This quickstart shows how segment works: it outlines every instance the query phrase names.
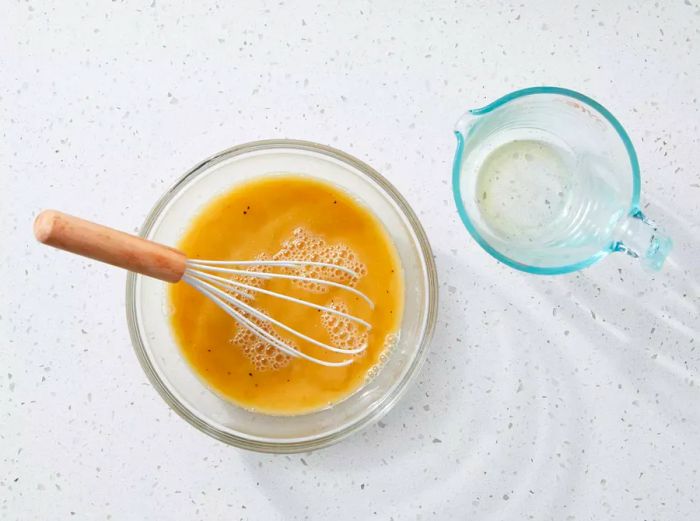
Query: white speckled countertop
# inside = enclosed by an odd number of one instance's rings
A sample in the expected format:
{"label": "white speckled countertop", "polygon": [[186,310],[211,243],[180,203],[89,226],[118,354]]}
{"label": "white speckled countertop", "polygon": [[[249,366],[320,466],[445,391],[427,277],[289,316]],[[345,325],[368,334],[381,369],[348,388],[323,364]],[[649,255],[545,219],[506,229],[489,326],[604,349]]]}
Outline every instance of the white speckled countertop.
{"label": "white speckled countertop", "polygon": [[[700,226],[700,4],[697,0],[588,2],[463,2],[259,2],[174,4],[162,1],[94,3],[4,0],[0,9],[0,222],[5,235],[0,254],[0,519],[301,519],[643,520],[697,520],[700,516]],[[170,411],[148,382],[132,352],[124,317],[124,273],[36,246],[31,237],[31,220],[40,208],[55,207],[134,231],[163,190],[200,159],[234,144],[272,136],[307,139],[339,147],[374,165],[402,191],[422,220],[435,250],[442,290],[439,322],[428,361],[412,388],[383,421],[329,449],[291,456],[260,455],[228,447],[195,430]],[[457,218],[448,181],[454,146],[452,124],[463,112],[517,88],[540,84],[561,85],[581,91],[604,103],[627,127],[641,159],[644,209],[674,237],[675,248],[664,272],[651,276],[621,254],[581,273],[551,278],[526,275],[497,264],[470,239]]]}

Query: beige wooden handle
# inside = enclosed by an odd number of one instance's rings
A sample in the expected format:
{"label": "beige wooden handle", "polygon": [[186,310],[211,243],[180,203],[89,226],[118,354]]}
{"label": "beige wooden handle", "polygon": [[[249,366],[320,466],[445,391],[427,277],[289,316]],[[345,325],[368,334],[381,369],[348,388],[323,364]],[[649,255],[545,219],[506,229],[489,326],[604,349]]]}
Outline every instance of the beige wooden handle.
{"label": "beige wooden handle", "polygon": [[34,223],[34,232],[36,239],[40,242],[54,247],[165,281],[176,282],[183,276],[186,266],[186,256],[178,250],[129,234],[53,210],[45,210],[38,215]]}

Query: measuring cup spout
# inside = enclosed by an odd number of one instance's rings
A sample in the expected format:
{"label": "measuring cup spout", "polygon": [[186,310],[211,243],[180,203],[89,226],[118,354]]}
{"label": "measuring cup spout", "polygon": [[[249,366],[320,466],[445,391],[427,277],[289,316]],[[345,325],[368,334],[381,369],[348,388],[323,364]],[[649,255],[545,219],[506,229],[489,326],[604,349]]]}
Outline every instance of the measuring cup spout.
{"label": "measuring cup spout", "polygon": [[641,211],[637,210],[621,222],[617,229],[616,236],[619,238],[615,244],[615,251],[620,251],[640,260],[645,268],[651,271],[659,271],[672,248],[672,239],[664,234],[654,222],[646,217]]}
{"label": "measuring cup spout", "polygon": [[471,110],[460,117],[455,126],[454,131],[459,140],[461,138],[463,141],[468,136],[471,129],[476,122],[479,118],[479,116],[473,114]]}

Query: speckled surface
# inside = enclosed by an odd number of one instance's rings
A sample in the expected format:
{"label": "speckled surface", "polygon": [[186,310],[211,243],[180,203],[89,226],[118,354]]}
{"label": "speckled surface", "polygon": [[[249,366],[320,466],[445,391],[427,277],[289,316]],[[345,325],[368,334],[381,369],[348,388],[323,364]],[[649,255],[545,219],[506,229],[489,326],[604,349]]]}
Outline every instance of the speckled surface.
{"label": "speckled surface", "polygon": [[[0,259],[0,519],[352,519],[599,520],[603,519],[694,520],[700,516],[700,369],[699,328],[700,188],[700,4],[696,1],[587,3],[521,2],[342,2],[331,5],[285,2],[199,3],[194,7],[151,0],[144,2],[3,2],[0,8],[0,222],[5,233]],[[56,207],[134,231],[165,187],[197,161],[233,144],[271,136],[309,139],[341,148],[373,164],[402,191],[422,219],[435,250],[442,290],[439,324],[428,360],[412,389],[382,422],[329,449],[292,456],[258,455],[227,447],[195,430],[172,413],[148,383],[132,351],[124,319],[124,273],[36,246],[31,239],[31,219],[42,207]],[[452,123],[465,111],[519,87],[551,83],[581,90],[605,104],[628,129],[641,157],[645,211],[667,227],[677,244],[665,271],[652,277],[622,254],[579,274],[546,279],[521,274],[496,263],[475,245],[457,219],[448,182],[453,149]]]}

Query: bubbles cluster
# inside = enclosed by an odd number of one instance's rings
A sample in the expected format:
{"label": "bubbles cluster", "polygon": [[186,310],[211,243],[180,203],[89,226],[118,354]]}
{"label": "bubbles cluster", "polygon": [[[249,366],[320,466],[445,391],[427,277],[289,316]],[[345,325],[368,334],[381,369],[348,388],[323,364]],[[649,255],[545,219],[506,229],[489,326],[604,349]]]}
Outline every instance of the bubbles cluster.
{"label": "bubbles cluster", "polygon": [[[239,325],[236,334],[229,342],[240,347],[245,355],[251,362],[256,370],[261,372],[278,370],[288,365],[292,358],[275,347],[265,340],[260,338],[246,327]],[[247,318],[253,322],[266,332],[276,339],[284,341],[292,347],[296,348],[295,343],[286,339],[282,339],[279,334],[275,332],[270,324],[266,321],[262,321],[248,314],[245,314]]]}
{"label": "bubbles cluster", "polygon": [[[334,268],[314,266],[305,266],[289,268],[289,272],[295,275],[327,280],[352,286],[356,284],[358,279],[366,275],[367,269],[354,252],[347,246],[342,244],[330,245],[320,236],[312,234],[303,228],[296,228],[293,232],[291,238],[283,242],[281,249],[273,256],[274,260],[307,261],[327,263],[347,268],[355,272],[359,277],[354,277],[344,271]],[[327,293],[327,286],[309,281],[295,281],[296,285],[308,291],[316,293]]]}
{"label": "bubbles cluster", "polygon": [[[357,349],[368,343],[368,333],[366,329],[355,322],[324,310],[320,315],[320,319],[322,324],[328,333],[333,346],[342,349]],[[334,299],[328,306],[328,307],[344,313],[348,313],[348,307],[344,302]],[[366,353],[364,351],[354,356],[362,356]]]}
{"label": "bubbles cluster", "polygon": [[[300,227],[293,230],[291,237],[283,242],[280,249],[272,256],[264,254],[259,255],[255,260],[296,261],[308,261],[332,264],[349,269],[356,273],[357,278],[338,268],[310,266],[275,268],[278,272],[307,277],[326,280],[354,287],[360,278],[366,275],[367,267],[349,247],[343,244],[329,244],[320,236],[311,233],[305,229]],[[272,371],[281,369],[289,364],[292,357],[282,352],[265,340],[260,338],[244,326],[239,325],[235,335],[229,342],[240,347],[257,371]],[[344,317],[327,312],[321,312],[319,316],[322,325],[329,335],[330,344],[341,349],[357,349],[368,343],[368,332],[360,325]],[[246,317],[275,338],[283,341],[296,349],[297,345],[289,339],[281,337],[267,321],[262,321],[247,313],[243,313]],[[294,281],[293,284],[307,291],[320,294],[328,292],[328,286],[310,281]],[[260,289],[266,285],[267,279],[234,274],[231,279]],[[342,300],[334,299],[326,306],[347,313],[349,308]],[[241,288],[234,292],[250,302],[255,299],[255,291]],[[264,272],[271,269],[267,266],[251,266],[244,268],[248,271]],[[363,352],[354,356],[363,356]]]}
{"label": "bubbles cluster", "polygon": [[378,363],[371,367],[368,371],[365,377],[365,384],[367,384],[377,376],[383,367],[389,360],[399,341],[399,333],[390,333],[385,338],[383,348],[379,358]]}
{"label": "bubbles cluster", "polygon": [[[230,280],[256,288],[261,288],[265,285],[267,281],[265,278],[248,275],[231,275],[229,278]],[[255,291],[250,289],[241,288],[226,290],[231,294],[237,297],[241,297],[247,300],[254,300],[255,296]],[[241,269],[250,272],[256,272],[263,273],[267,270],[267,266],[255,265],[247,266]],[[269,255],[262,253],[255,258],[255,260],[260,261],[270,260],[272,258]]]}

